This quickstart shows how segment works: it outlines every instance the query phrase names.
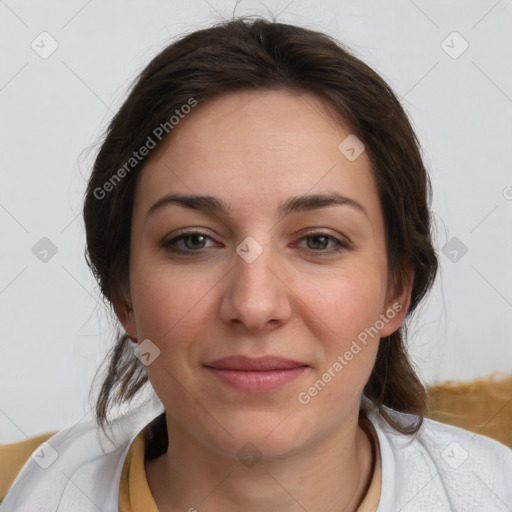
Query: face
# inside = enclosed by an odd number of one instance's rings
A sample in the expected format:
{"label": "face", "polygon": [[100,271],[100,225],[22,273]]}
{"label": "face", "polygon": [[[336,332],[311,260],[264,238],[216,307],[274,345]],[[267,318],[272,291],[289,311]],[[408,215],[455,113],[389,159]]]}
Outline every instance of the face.
{"label": "face", "polygon": [[[408,306],[410,283],[396,296],[389,287],[383,216],[366,152],[351,160],[338,148],[351,132],[342,120],[330,116],[323,101],[312,95],[299,95],[279,90],[227,94],[198,106],[173,130],[171,138],[150,160],[141,173],[135,195],[131,236],[128,307],[116,301],[116,310],[128,334],[140,341],[150,340],[147,371],[150,382],[165,407],[172,432],[215,452],[233,457],[249,441],[268,457],[299,451],[357,421],[360,396],[374,365],[380,339],[399,328]],[[233,363],[211,364],[230,356],[283,358],[294,363],[267,361],[267,372],[243,371]],[[175,196],[210,196],[217,200],[180,202]],[[159,201],[172,193],[175,200]],[[306,196],[301,202],[290,199]],[[331,201],[342,196],[349,200]]]}

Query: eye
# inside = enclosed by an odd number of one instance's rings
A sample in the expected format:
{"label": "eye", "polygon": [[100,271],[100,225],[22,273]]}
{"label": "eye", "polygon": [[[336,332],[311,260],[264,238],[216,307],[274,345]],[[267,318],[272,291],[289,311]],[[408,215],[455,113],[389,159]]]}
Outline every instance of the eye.
{"label": "eye", "polygon": [[213,240],[207,234],[200,231],[190,231],[180,234],[180,235],[169,240],[164,240],[161,245],[164,248],[177,253],[190,253],[199,252],[205,249],[206,240],[208,239]]}
{"label": "eye", "polygon": [[[309,233],[300,240],[311,240],[313,243],[307,243],[307,248],[310,252],[324,254],[337,253],[350,248],[349,244],[333,236],[321,231]],[[330,242],[333,244],[330,249],[326,250]]]}
{"label": "eye", "polygon": [[[214,240],[203,231],[188,231],[168,240],[164,240],[161,244],[161,247],[174,253],[187,255],[200,254],[210,247],[206,245],[208,240]],[[328,255],[350,249],[350,244],[322,231],[310,232],[299,240],[306,241],[306,250],[315,255]],[[301,245],[297,244],[298,248]]]}

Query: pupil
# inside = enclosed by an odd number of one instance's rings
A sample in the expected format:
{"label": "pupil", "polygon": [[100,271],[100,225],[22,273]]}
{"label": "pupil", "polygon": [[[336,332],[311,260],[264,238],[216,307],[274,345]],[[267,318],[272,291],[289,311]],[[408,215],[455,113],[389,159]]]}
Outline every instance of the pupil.
{"label": "pupil", "polygon": [[[196,235],[192,235],[187,238],[192,241],[192,245],[194,245],[197,243],[201,244],[200,240],[198,243],[197,239],[199,238],[200,239],[205,238],[201,235],[197,234]],[[191,247],[194,248],[198,248],[196,247]]]}
{"label": "pupil", "polygon": [[[328,241],[327,240],[327,237],[323,236],[314,236],[311,238],[315,241],[318,241],[319,239],[323,239],[324,242]],[[320,244],[323,246],[319,248],[325,248],[325,243],[323,244]],[[318,248],[317,246],[316,248]]]}

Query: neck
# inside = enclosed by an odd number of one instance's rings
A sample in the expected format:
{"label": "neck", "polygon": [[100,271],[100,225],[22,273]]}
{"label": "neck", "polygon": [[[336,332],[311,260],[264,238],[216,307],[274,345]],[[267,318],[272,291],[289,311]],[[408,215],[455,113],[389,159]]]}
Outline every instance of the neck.
{"label": "neck", "polygon": [[296,511],[300,509],[334,512],[351,512],[356,510],[366,494],[373,472],[373,442],[367,429],[362,429],[357,420],[350,425],[345,425],[312,444],[282,458],[262,459],[250,467],[242,465],[238,460],[230,459],[208,449],[167,418],[167,425],[170,441],[168,451],[154,460],[146,462],[146,472],[149,486],[159,510],[173,511],[177,510],[215,512],[278,510],[285,512]]}

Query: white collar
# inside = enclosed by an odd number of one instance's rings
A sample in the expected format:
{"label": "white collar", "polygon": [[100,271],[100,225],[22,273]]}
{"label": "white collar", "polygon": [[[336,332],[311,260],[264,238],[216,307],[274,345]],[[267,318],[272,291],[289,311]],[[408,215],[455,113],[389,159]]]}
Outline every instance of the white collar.
{"label": "white collar", "polygon": [[[108,430],[108,436],[98,427],[90,413],[76,424],[57,433],[40,446],[25,463],[0,506],[0,512],[54,512],[58,511],[73,512],[118,511],[119,495],[119,486],[124,462],[132,442],[145,426],[165,410],[156,395],[135,410],[116,419]],[[45,468],[45,459],[52,463]]]}

